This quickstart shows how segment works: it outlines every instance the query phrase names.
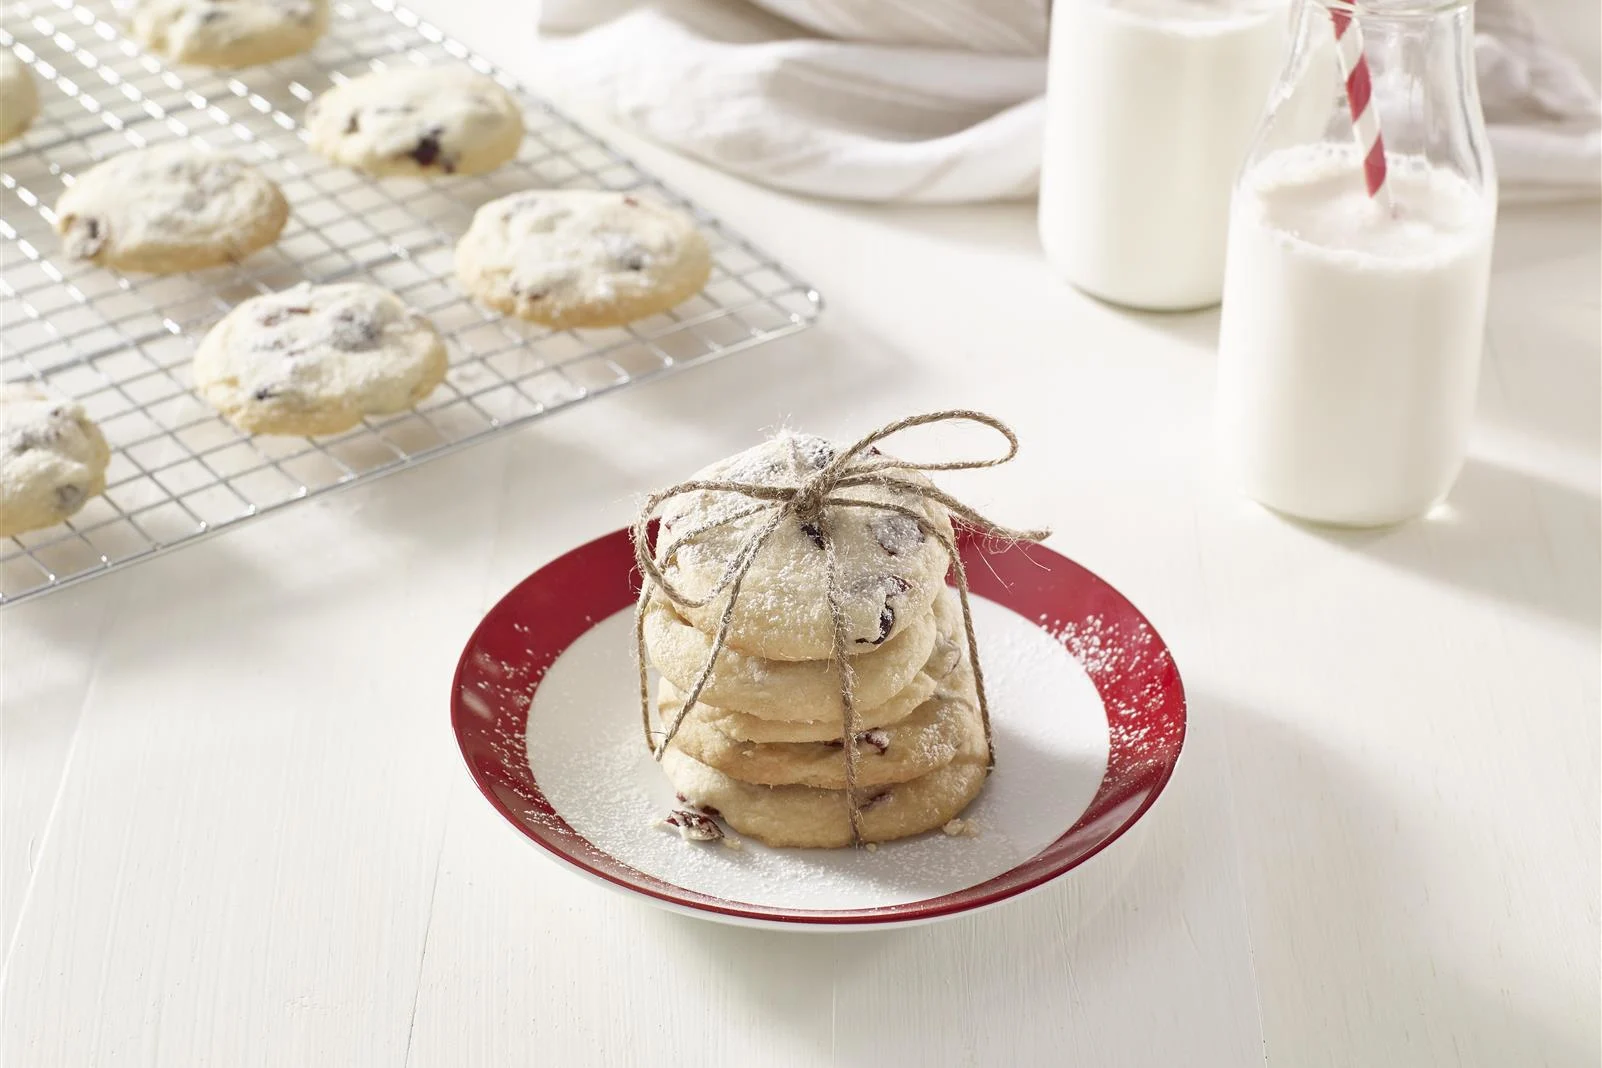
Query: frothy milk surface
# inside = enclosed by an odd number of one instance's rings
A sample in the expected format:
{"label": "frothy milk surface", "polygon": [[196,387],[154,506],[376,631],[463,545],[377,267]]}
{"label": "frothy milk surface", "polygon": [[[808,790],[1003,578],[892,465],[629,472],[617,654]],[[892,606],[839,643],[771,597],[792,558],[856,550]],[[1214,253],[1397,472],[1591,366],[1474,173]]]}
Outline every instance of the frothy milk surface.
{"label": "frothy milk surface", "polygon": [[1054,7],[1039,214],[1041,240],[1052,266],[1073,284],[1101,298],[1137,307],[1160,309],[1196,308],[1216,303],[1221,293],[1230,192],[1283,57],[1287,16],[1283,2],[1213,3],[1200,0],[1076,0]]}
{"label": "frothy milk surface", "polygon": [[1242,209],[1259,214],[1258,224],[1282,231],[1288,237],[1331,253],[1345,252],[1366,253],[1375,269],[1405,266],[1409,261],[1457,256],[1484,237],[1490,223],[1487,205],[1463,178],[1449,171],[1432,168],[1417,158],[1396,157],[1387,165],[1391,207],[1367,195],[1354,149],[1333,145],[1317,145],[1271,156],[1248,175]]}
{"label": "frothy milk surface", "polygon": [[1366,195],[1356,148],[1323,143],[1271,154],[1246,175],[1233,208],[1220,340],[1219,423],[1223,444],[1248,494],[1273,508],[1316,521],[1358,525],[1389,524],[1421,513],[1447,492],[1461,465],[1478,376],[1495,204],[1458,175],[1410,157],[1389,157],[1390,208]]}

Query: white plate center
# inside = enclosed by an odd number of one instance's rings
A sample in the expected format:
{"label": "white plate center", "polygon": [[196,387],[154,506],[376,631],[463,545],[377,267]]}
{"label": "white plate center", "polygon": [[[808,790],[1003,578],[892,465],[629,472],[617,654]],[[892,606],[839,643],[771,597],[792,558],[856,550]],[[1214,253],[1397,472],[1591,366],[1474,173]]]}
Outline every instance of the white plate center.
{"label": "white plate center", "polygon": [[862,909],[904,904],[960,890],[1006,872],[1039,852],[1076,822],[1101,784],[1108,756],[1108,719],[1094,685],[1075,657],[1034,623],[1000,605],[976,596],[972,606],[990,703],[997,764],[989,782],[963,816],[979,820],[979,837],[950,837],[938,832],[865,850],[770,849],[742,836],[743,850],[681,840],[674,831],[651,826],[674,806],[674,790],[644,747],[632,661],[633,609],[618,612],[592,628],[557,659],[538,688],[529,714],[528,751],[536,781],[555,810],[581,835],[622,862],[674,885],[740,903],[807,909]]}

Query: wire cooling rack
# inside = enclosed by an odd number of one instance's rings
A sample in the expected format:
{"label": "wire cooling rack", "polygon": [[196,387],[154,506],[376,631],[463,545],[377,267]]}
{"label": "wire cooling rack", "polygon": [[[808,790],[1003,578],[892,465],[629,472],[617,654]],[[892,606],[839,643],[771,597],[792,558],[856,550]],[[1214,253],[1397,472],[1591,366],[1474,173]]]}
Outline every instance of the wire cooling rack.
{"label": "wire cooling rack", "polygon": [[[821,309],[820,296],[788,270],[437,29],[386,0],[336,2],[327,34],[305,55],[239,72],[168,67],[127,38],[111,5],[67,0],[8,0],[0,42],[34,70],[42,112],[25,135],[0,147],[0,380],[33,380],[82,404],[114,448],[106,492],[64,524],[0,541],[0,604],[15,603],[180,546],[288,504],[422,462],[603,393],[806,328]],[[320,439],[244,435],[190,392],[194,345],[223,313],[246,298],[303,282],[366,280],[388,287],[435,322],[451,353],[447,380],[414,411],[370,420],[352,432]],[[549,332],[470,303],[452,281],[453,248],[479,204],[532,186],[643,189],[694,214],[713,248],[714,270],[705,291],[671,311],[618,329]],[[59,257],[51,207],[73,174],[124,150],[179,138],[230,151],[276,180],[291,203],[292,217],[279,242],[240,264],[181,275],[123,275]],[[298,120],[308,102],[331,85],[377,68],[461,62],[495,78],[523,100],[527,133],[518,159],[485,176],[375,181],[309,153]]]}

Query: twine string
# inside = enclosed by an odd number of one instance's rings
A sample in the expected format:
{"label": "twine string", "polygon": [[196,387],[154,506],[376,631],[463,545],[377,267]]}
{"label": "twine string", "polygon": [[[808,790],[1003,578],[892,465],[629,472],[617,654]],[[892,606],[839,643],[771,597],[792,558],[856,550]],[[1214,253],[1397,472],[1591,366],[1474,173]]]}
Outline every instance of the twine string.
{"label": "twine string", "polygon": [[[631,530],[642,586],[634,618],[642,720],[647,744],[659,762],[706,687],[726,646],[741,588],[762,548],[787,519],[814,529],[825,554],[827,603],[832,627],[832,658],[839,675],[847,809],[853,843],[861,843],[861,808],[856,790],[858,717],[854,699],[855,681],[838,573],[839,564],[829,511],[838,508],[868,508],[903,516],[940,544],[950,559],[961,606],[965,638],[986,745],[988,766],[994,767],[994,752],[988,704],[972,619],[967,573],[954,540],[917,509],[895,502],[869,500],[842,492],[864,487],[887,489],[921,502],[936,502],[965,526],[984,536],[1010,542],[1043,540],[1050,531],[1012,529],[996,523],[932,485],[897,476],[894,472],[977,470],[1007,463],[1017,455],[1019,444],[1015,432],[994,417],[973,410],[955,409],[905,417],[873,430],[792,487],[729,480],[701,479],[686,481],[649,496]],[[652,725],[645,632],[648,611],[657,597],[679,610],[707,607],[726,592],[727,598],[717,623],[706,662],[659,741]],[[955,422],[974,423],[999,433],[1008,444],[1001,456],[931,462],[905,461],[882,455],[876,445],[897,433],[920,426]],[[769,516],[729,558],[714,585],[700,597],[692,597],[675,585],[666,574],[681,547],[705,534],[766,512]],[[679,533],[657,551],[650,545],[649,524],[663,506],[678,497],[699,492],[731,493],[754,503]]]}

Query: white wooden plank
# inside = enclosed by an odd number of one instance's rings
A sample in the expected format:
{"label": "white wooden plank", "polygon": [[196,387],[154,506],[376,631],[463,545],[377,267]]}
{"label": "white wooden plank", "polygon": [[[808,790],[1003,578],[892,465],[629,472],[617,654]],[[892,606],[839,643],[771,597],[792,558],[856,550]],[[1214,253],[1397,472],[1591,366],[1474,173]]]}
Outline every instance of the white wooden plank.
{"label": "white wooden plank", "polygon": [[84,700],[92,686],[105,625],[127,602],[127,576],[114,576],[0,614],[0,940],[0,968],[9,949],[57,799]]}
{"label": "white wooden plank", "polygon": [[484,599],[481,560],[494,533],[501,448],[493,445],[145,565],[140,612],[123,614],[108,630],[48,848],[40,862],[3,988],[4,1063],[21,1065],[399,1063],[404,1049],[449,789],[460,774],[440,712],[457,652]]}

